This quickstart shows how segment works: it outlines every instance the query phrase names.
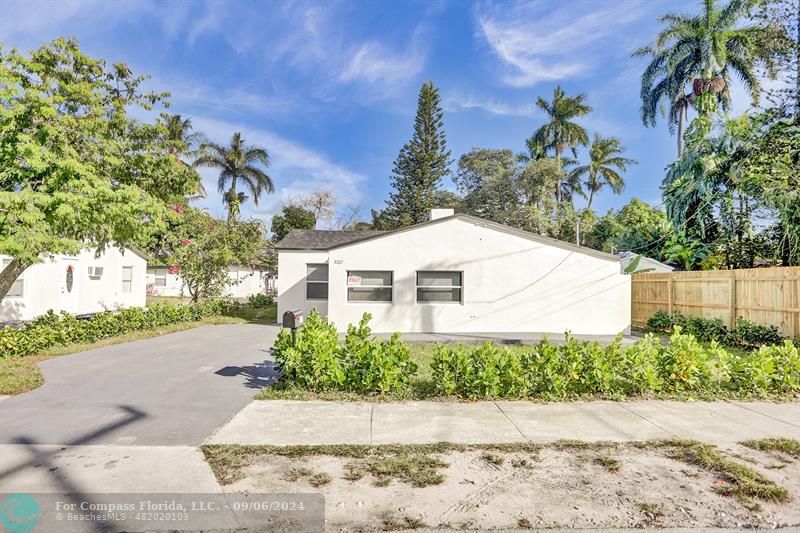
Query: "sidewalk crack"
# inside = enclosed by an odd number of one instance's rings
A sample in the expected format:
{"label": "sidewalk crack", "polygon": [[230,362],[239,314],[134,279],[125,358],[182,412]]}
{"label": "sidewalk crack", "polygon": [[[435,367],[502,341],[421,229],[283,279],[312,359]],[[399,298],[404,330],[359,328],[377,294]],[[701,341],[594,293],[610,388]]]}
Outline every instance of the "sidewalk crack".
{"label": "sidewalk crack", "polygon": [[794,427],[800,427],[800,425],[794,424],[781,419],[775,417],[771,415],[754,410],[746,406],[734,401],[726,402],[730,404],[753,413]]}
{"label": "sidewalk crack", "polygon": [[530,442],[530,441],[521,430],[517,425],[517,424],[513,422],[507,414],[496,402],[492,402],[504,416],[507,420],[517,431],[520,435],[526,442]]}
{"label": "sidewalk crack", "polygon": [[681,438],[676,434],[668,430],[645,417],[634,411],[628,408],[621,402],[617,404],[622,408],[638,417],[672,436],[677,439]]}
{"label": "sidewalk crack", "polygon": [[374,407],[374,403],[371,404],[370,419],[370,445],[373,445],[373,423]]}

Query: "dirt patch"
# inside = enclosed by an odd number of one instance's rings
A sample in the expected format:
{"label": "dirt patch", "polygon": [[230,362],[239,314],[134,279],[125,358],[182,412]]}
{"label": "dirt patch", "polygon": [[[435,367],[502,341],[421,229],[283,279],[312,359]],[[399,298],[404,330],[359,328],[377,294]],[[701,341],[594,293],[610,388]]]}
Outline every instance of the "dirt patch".
{"label": "dirt patch", "polygon": [[[415,450],[403,457],[425,457],[427,468],[434,468],[441,476],[441,483],[416,486],[406,477],[393,473],[414,471],[407,463],[376,466],[374,457],[368,454],[358,459],[346,454],[252,454],[241,468],[240,479],[225,488],[229,491],[286,492],[320,491],[326,498],[326,520],[329,529],[346,531],[407,530],[423,527],[463,529],[514,528],[714,527],[793,526],[800,524],[800,506],[795,505],[800,491],[800,461],[794,458],[779,469],[768,467],[776,462],[773,453],[740,446],[713,450],[722,458],[748,468],[786,492],[788,500],[731,497],[730,478],[704,463],[667,453],[664,445],[562,446],[499,449],[441,448],[437,451]],[[325,485],[313,490],[305,479],[290,481],[296,471],[326,474],[332,479]]]}

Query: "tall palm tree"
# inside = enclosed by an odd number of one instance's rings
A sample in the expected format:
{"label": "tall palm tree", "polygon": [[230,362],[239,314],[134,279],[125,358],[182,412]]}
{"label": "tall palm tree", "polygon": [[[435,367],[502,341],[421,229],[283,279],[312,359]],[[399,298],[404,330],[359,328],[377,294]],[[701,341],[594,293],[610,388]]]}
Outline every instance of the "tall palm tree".
{"label": "tall palm tree", "polygon": [[197,167],[209,167],[219,169],[218,190],[223,196],[223,200],[228,209],[228,221],[235,220],[239,211],[240,204],[249,198],[237,190],[237,186],[241,183],[250,194],[256,206],[262,192],[271,193],[275,190],[272,178],[263,171],[259,166],[268,167],[270,162],[267,150],[261,147],[247,145],[243,139],[240,132],[235,132],[228,147],[212,142],[206,142],[201,145],[199,150],[200,154],[193,164]]}
{"label": "tall palm tree", "polygon": [[[189,167],[183,157],[193,158],[197,153],[192,149],[195,144],[205,141],[203,134],[194,131],[190,118],[184,118],[179,114],[160,113],[161,121],[167,131],[168,151],[177,161]],[[198,180],[192,197],[206,198],[206,191],[198,174]]]}
{"label": "tall palm tree", "polygon": [[755,69],[761,64],[771,71],[775,68],[771,48],[765,44],[774,31],[765,27],[756,25],[740,25],[754,4],[754,0],[732,0],[720,7],[717,0],[702,0],[702,14],[695,16],[668,14],[658,20],[666,26],[658,35],[653,45],[636,50],[633,56],[649,56],[651,60],[641,77],[641,117],[645,126],[654,126],[659,108],[668,107],[668,122],[671,132],[677,124],[679,157],[683,147],[683,131],[690,103],[696,108],[702,117],[708,118],[720,106],[726,110],[730,104],[730,77],[734,72],[750,93],[752,104],[758,105],[760,85]]}
{"label": "tall palm tree", "polygon": [[[549,121],[536,130],[528,142],[528,147],[539,147],[545,150],[552,149],[555,153],[559,173],[562,172],[561,154],[569,147],[576,156],[576,146],[588,144],[588,136],[586,130],[581,126],[573,121],[576,117],[584,116],[591,111],[592,107],[585,103],[585,94],[580,94],[574,97],[567,96],[560,86],[556,86],[551,102],[538,96],[536,105],[548,115]],[[556,197],[559,203],[562,199],[562,185],[560,180],[556,187]]]}
{"label": "tall palm tree", "polygon": [[587,209],[591,208],[594,195],[607,185],[616,194],[621,193],[624,187],[624,180],[620,173],[625,172],[630,165],[636,164],[636,160],[622,157],[623,150],[618,139],[609,137],[605,138],[595,133],[589,152],[589,163],[575,168],[569,175],[570,180],[578,180],[586,175],[586,187],[589,192]]}

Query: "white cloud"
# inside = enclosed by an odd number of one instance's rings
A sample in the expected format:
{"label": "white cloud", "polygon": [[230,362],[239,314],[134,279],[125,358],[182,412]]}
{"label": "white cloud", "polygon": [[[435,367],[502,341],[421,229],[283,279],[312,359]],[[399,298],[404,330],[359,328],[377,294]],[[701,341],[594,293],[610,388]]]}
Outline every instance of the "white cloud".
{"label": "white cloud", "polygon": [[453,112],[457,112],[463,110],[469,110],[478,109],[492,114],[504,116],[531,117],[537,114],[538,110],[533,103],[522,105],[516,105],[507,103],[496,99],[478,98],[469,96],[451,95],[444,99],[443,106],[446,111]]}
{"label": "white cloud", "polygon": [[377,41],[369,41],[355,47],[351,57],[342,70],[339,80],[346,83],[361,81],[373,86],[378,85],[384,88],[389,88],[413,78],[424,68],[425,56],[416,45],[416,39],[412,39],[410,47],[402,52],[396,52],[389,50]]}
{"label": "white cloud", "polygon": [[[270,155],[271,162],[268,172],[276,186],[275,194],[262,196],[258,208],[248,201],[243,207],[245,214],[257,215],[267,220],[279,211],[284,202],[317,188],[332,189],[343,204],[358,205],[363,201],[362,189],[367,177],[363,175],[349,170],[329,160],[324,156],[312,150],[269,131],[206,117],[192,117],[193,124],[197,130],[202,131],[211,139],[224,145],[228,143],[232,134],[239,130],[248,144],[256,144],[265,147]],[[208,198],[198,203],[211,209],[212,214],[221,215],[222,197],[217,191],[217,173],[210,169],[201,171],[208,194]]]}
{"label": "white cloud", "polygon": [[119,0],[112,2],[101,0],[65,0],[46,2],[39,2],[27,0],[2,0],[2,16],[4,23],[0,23],[0,38],[8,44],[24,48],[37,46],[66,33],[67,35],[105,32],[118,23],[142,16],[154,19],[166,38],[174,38],[188,14],[190,4],[186,2],[156,3],[151,0]]}
{"label": "white cloud", "polygon": [[514,87],[531,86],[543,81],[553,81],[584,74],[591,70],[595,62],[593,58],[603,51],[602,42],[619,33],[621,28],[642,16],[645,11],[641,2],[628,1],[624,2],[599,2],[591,5],[596,7],[590,12],[575,12],[581,7],[589,4],[564,3],[561,7],[541,3],[519,4],[509,8],[507,4],[482,6],[475,11],[480,35],[505,65],[506,71],[503,76],[503,82]]}

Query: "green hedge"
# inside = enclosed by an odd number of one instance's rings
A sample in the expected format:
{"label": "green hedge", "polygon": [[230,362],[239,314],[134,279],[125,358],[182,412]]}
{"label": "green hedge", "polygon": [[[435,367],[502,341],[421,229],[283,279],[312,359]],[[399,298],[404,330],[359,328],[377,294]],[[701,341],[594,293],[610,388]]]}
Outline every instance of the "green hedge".
{"label": "green hedge", "polygon": [[376,392],[387,393],[401,390],[409,386],[410,378],[417,372],[417,365],[411,360],[408,346],[399,340],[399,334],[395,333],[388,341],[372,337],[368,325],[371,315],[365,313],[357,326],[350,325],[343,344],[339,342],[339,336],[334,326],[313,309],[302,328],[297,329],[296,344],[292,345],[291,333],[284,328],[280,331],[272,351],[278,369],[283,371],[285,383],[317,392],[336,390],[361,393]]}
{"label": "green hedge", "polygon": [[682,333],[677,325],[668,345],[651,335],[631,346],[622,347],[619,338],[612,345],[604,347],[595,342],[580,342],[568,335],[564,345],[557,345],[547,340],[529,347],[510,349],[488,343],[478,347],[438,345],[432,359],[433,380],[441,395],[477,399],[519,398],[534,397],[550,400],[558,400],[586,395],[598,395],[609,398],[650,395],[660,393],[711,393],[725,396],[727,392],[738,396],[800,393],[800,354],[797,347],[789,340],[778,346],[764,346],[749,353],[732,354],[715,341],[703,345],[694,335]]}
{"label": "green hedge", "polygon": [[692,334],[699,340],[705,342],[716,341],[729,346],[737,346],[753,348],[765,345],[771,345],[780,344],[784,339],[779,333],[777,327],[758,324],[742,318],[737,318],[735,328],[730,330],[722,320],[718,318],[712,319],[694,316],[687,316],[677,312],[670,314],[664,311],[657,311],[648,320],[646,324],[648,331],[659,333],[671,333],[677,326],[686,333]]}
{"label": "green hedge", "polygon": [[140,330],[150,329],[175,323],[197,321],[207,317],[230,313],[238,304],[230,300],[217,299],[204,301],[190,305],[182,305],[158,304],[142,308],[137,307],[124,309],[117,312],[101,312],[83,320],[64,312],[57,314],[51,310],[19,328],[6,327],[0,330],[0,357],[16,357],[37,354],[51,347],[68,345],[74,343],[91,343],[102,339]]}
{"label": "green hedge", "polygon": [[248,296],[248,301],[251,307],[256,308],[264,308],[268,307],[274,303],[274,296],[262,293],[252,294],[253,295]]}

